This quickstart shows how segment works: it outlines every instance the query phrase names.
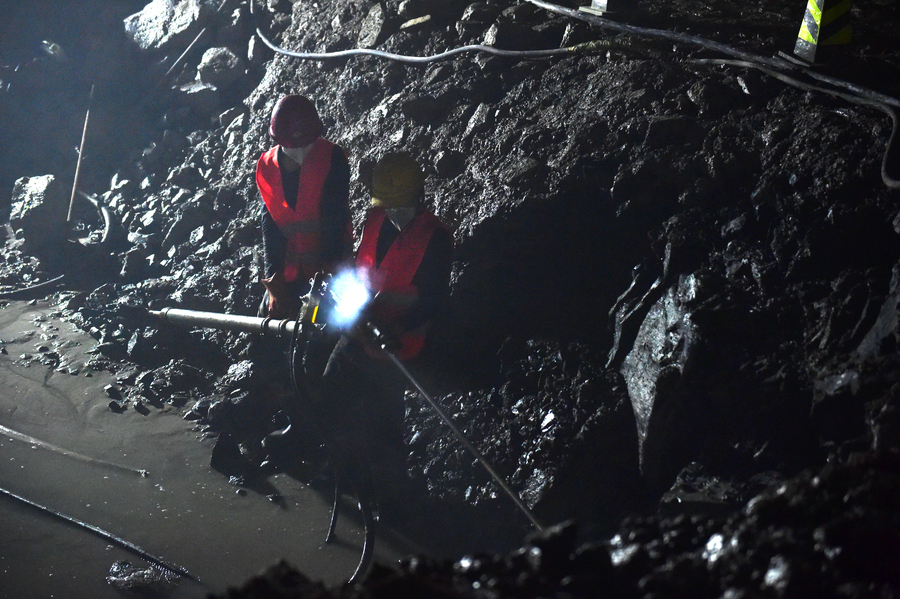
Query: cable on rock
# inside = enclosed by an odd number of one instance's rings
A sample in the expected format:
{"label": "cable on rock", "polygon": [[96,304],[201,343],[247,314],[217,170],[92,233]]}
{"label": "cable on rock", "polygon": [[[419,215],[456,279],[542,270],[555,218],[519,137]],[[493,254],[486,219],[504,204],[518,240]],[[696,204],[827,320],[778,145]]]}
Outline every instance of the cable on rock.
{"label": "cable on rock", "polygon": [[[429,56],[415,56],[398,54],[374,49],[360,48],[328,52],[303,52],[288,50],[272,42],[262,31],[260,27],[256,26],[255,31],[264,44],[277,53],[288,56],[309,60],[325,60],[364,55],[370,55],[395,61],[413,64],[423,64],[435,62],[468,52],[482,52],[498,56],[520,58],[541,58],[554,56],[593,52],[608,49],[616,44],[606,41],[600,41],[588,42],[569,47],[535,50],[507,50],[481,44],[467,45]],[[251,15],[254,15],[253,2],[251,2]]]}
{"label": "cable on rock", "polygon": [[63,274],[46,281],[36,283],[26,287],[0,292],[0,299],[18,299],[31,296],[29,295],[36,291],[49,289],[61,283],[65,275]]}
{"label": "cable on rock", "polygon": [[[695,45],[727,55],[737,59],[730,61],[720,61],[720,64],[728,64],[750,68],[756,68],[783,82],[801,89],[826,93],[853,103],[875,107],[887,114],[893,120],[893,127],[884,152],[881,169],[881,174],[884,184],[891,189],[900,189],[900,181],[887,175],[887,163],[898,129],[897,114],[890,106],[900,107],[900,100],[843,80],[819,73],[811,69],[776,58],[771,58],[743,51],[733,47],[698,36],[665,30],[641,27],[625,24],[539,0],[526,0],[529,2],[548,11],[578,19],[600,27],[640,36],[658,38]],[[851,94],[841,92],[814,85],[807,84],[786,74],[790,72],[799,72],[830,85],[848,90]]]}
{"label": "cable on rock", "polygon": [[890,189],[900,189],[900,181],[889,176],[887,172],[887,165],[889,154],[897,135],[898,127],[898,118],[895,110],[882,102],[859,96],[855,94],[850,94],[806,83],[777,71],[767,68],[753,62],[722,59],[699,59],[691,62],[699,64],[707,64],[726,65],[758,69],[768,75],[796,88],[806,91],[815,91],[827,94],[859,105],[872,107],[883,111],[892,121],[892,130],[887,142],[887,147],[882,159],[881,170],[881,175],[884,182]]}
{"label": "cable on rock", "polygon": [[[897,116],[891,106],[900,108],[900,100],[843,80],[819,73],[798,64],[793,64],[778,58],[762,56],[741,50],[725,44],[694,35],[671,31],[628,25],[540,0],[525,0],[536,6],[552,12],[577,19],[604,28],[639,36],[664,39],[670,41],[691,44],[724,54],[733,58],[728,64],[750,68],[756,68],[781,81],[805,90],[822,92],[858,104],[872,106],[886,113],[893,121],[892,132],[887,143],[882,160],[881,175],[884,183],[891,189],[900,189],[900,182],[887,174],[888,159],[896,137],[898,127]],[[261,27],[255,26],[255,31],[264,44],[277,53],[306,60],[324,60],[361,55],[369,55],[412,64],[424,64],[446,59],[467,52],[483,52],[499,56],[521,58],[535,58],[591,52],[622,46],[607,40],[584,43],[569,47],[539,50],[506,50],[480,44],[463,46],[430,56],[409,56],[372,49],[359,48],[330,52],[301,52],[284,49],[273,42],[262,32]],[[835,87],[843,88],[851,93],[844,93],[819,86],[806,84],[785,74],[789,72],[799,72]],[[250,18],[255,20],[254,2],[250,1]]]}

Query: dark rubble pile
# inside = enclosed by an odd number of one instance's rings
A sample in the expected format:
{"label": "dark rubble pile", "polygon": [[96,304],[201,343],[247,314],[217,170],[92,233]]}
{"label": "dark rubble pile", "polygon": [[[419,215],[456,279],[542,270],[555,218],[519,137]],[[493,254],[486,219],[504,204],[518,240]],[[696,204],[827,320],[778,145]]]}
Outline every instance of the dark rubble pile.
{"label": "dark rubble pile", "polygon": [[854,454],[845,464],[828,466],[816,474],[806,473],[755,497],[746,507],[726,519],[684,514],[624,519],[618,532],[606,541],[578,545],[575,525],[564,524],[529,538],[521,548],[504,555],[470,554],[450,564],[421,556],[408,558],[395,568],[376,568],[364,584],[330,591],[283,563],[269,569],[266,573],[218,597],[226,598],[375,597],[684,597],[711,598],[790,597],[855,598],[896,596],[900,576],[896,567],[900,556],[900,511],[896,500],[900,489],[900,453],[893,451],[872,455]]}
{"label": "dark rubble pile", "polygon": [[[93,68],[101,71],[81,186],[98,204],[78,201],[75,226],[84,243],[57,245],[64,228],[66,187],[76,157],[66,150],[52,167],[36,158],[52,139],[41,132],[28,153],[6,155],[2,180],[11,189],[9,230],[0,282],[11,290],[66,272],[60,310],[100,341],[94,366],[118,372],[110,409],[149,409],[172,403],[208,434],[231,438],[245,450],[278,423],[278,407],[252,364],[260,347],[246,334],[175,329],[151,320],[143,309],[167,306],[253,315],[259,298],[258,205],[252,169],[267,140],[268,112],[282,93],[314,96],[330,138],[347,149],[353,171],[351,198],[357,234],[366,208],[365,181],[377,156],[398,146],[416,153],[428,174],[428,201],[455,231],[456,251],[447,313],[435,329],[434,370],[421,374],[444,407],[545,522],[578,521],[509,554],[525,530],[512,521],[512,540],[470,535],[471,551],[496,550],[461,562],[421,557],[374,573],[364,588],[327,591],[284,565],[231,596],[326,596],[331,593],[508,596],[569,595],[775,597],[896,595],[897,523],[898,345],[900,334],[900,202],[880,173],[893,125],[881,110],[809,88],[816,80],[799,87],[695,45],[599,27],[518,1],[261,2],[225,1],[156,2],[103,9],[116,26],[104,42],[121,61],[91,63],[72,39],[69,63],[25,60],[24,74],[71,68],[71,77],[11,76],[0,97],[2,127],[20,137],[42,109],[31,97],[78,98],[50,123],[77,143]],[[804,6],[780,0],[746,5],[670,1],[637,3],[621,22],[698,35],[764,56],[792,49]],[[406,441],[413,489],[496,521],[516,518],[506,500],[413,393],[407,399]],[[900,50],[892,34],[898,3],[866,2],[854,6],[854,44],[819,71],[899,96]],[[474,42],[521,50],[600,42],[591,52],[554,59],[521,60],[474,53],[420,66],[369,57],[303,61],[273,53],[252,34],[256,26],[285,48],[313,52],[368,48],[424,56]],[[884,164],[888,176],[900,173],[895,147]],[[877,559],[861,558],[877,545]]]}

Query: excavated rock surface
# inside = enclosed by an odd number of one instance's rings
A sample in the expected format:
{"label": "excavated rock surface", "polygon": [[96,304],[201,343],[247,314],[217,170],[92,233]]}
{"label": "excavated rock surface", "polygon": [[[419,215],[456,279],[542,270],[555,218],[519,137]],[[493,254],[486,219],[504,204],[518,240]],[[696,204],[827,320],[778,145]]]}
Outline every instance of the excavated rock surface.
{"label": "excavated rock surface", "polygon": [[[764,58],[792,48],[804,13],[803,3],[639,2],[614,20],[643,28],[640,36],[511,1],[257,2],[254,23],[285,48],[312,53],[362,47],[422,56],[482,41],[515,50],[599,42],[592,52],[530,61],[471,52],[423,66],[364,56],[308,62],[274,53],[254,39],[248,4],[188,1],[167,3],[133,3],[104,11],[104,60],[87,60],[98,47],[73,38],[67,64],[41,55],[16,57],[21,69],[4,69],[0,106],[5,139],[20,139],[20,152],[5,151],[0,179],[9,192],[22,177],[71,177],[90,81],[99,82],[81,185],[113,213],[116,228],[106,245],[82,244],[49,260],[10,230],[0,283],[14,289],[66,272],[66,314],[102,341],[94,366],[120,372],[115,409],[147,409],[169,402],[238,449],[231,458],[244,460],[263,435],[283,423],[265,375],[254,369],[266,351],[248,334],[174,329],[151,319],[142,309],[166,306],[254,315],[259,296],[257,200],[252,169],[267,140],[268,112],[282,93],[303,93],[315,98],[330,138],[347,149],[352,169],[351,201],[357,234],[366,211],[366,180],[378,156],[399,147],[417,154],[428,175],[428,202],[453,230],[456,248],[449,301],[424,380],[446,410],[545,523],[576,522],[524,540],[528,524],[415,393],[407,397],[406,439],[408,478],[384,510],[388,522],[432,542],[434,554],[375,571],[360,587],[327,590],[284,563],[228,597],[385,596],[546,596],[883,597],[900,595],[898,318],[900,291],[900,191],[887,185],[900,176],[891,117],[855,92],[822,80],[835,77],[895,98],[900,94],[897,2],[862,2],[853,7],[853,42],[807,75],[797,69],[762,70],[689,40],[654,33],[663,30],[703,37]],[[93,207],[78,203],[75,227],[87,240],[100,225]],[[177,11],[177,32],[148,30],[159,9]],[[1,210],[26,200],[21,183]],[[47,101],[62,108],[42,121]],[[176,60],[202,30],[197,47]],[[4,63],[13,54],[4,35]]]}

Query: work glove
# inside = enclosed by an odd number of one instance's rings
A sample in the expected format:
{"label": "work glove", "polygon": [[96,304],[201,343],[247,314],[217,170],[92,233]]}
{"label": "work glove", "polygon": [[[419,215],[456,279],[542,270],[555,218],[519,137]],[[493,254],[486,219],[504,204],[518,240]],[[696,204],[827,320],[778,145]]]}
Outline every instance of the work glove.
{"label": "work glove", "polygon": [[378,329],[378,334],[373,336],[373,342],[377,347],[385,349],[391,352],[397,352],[402,346],[399,335],[396,332],[383,329]]}
{"label": "work glove", "polygon": [[287,282],[284,279],[282,273],[277,273],[269,278],[263,278],[261,281],[268,292],[269,300],[268,313],[268,317],[275,319],[282,319],[293,318],[299,312],[300,306],[300,300],[296,298]]}

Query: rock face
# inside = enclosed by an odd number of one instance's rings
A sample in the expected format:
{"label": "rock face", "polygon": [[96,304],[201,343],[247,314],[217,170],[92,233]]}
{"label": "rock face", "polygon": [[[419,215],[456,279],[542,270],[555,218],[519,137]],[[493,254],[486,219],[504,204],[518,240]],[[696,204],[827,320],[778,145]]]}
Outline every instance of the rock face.
{"label": "rock face", "polygon": [[207,16],[209,11],[201,0],[153,0],[139,12],[132,15],[124,20],[125,31],[134,44],[142,51],[167,52],[177,45],[186,46],[203,26],[202,19]]}
{"label": "rock face", "polygon": [[[279,564],[242,586],[217,597],[363,597],[378,593],[386,596],[531,597],[555,594],[578,597],[644,597],[650,594],[678,597],[717,597],[737,595],[750,588],[759,596],[799,597],[830,596],[839,588],[844,593],[862,597],[893,592],[899,582],[895,566],[900,554],[896,500],[900,492],[897,455],[867,460],[856,458],[848,465],[827,467],[819,476],[806,475],[757,496],[745,508],[724,519],[684,515],[626,520],[608,541],[577,546],[577,529],[570,522],[530,536],[521,547],[505,555],[470,555],[452,564],[417,556],[403,561],[398,567],[376,569],[363,587],[327,591],[286,564]],[[845,495],[859,484],[867,488],[867,493]],[[490,593],[479,591],[487,583]],[[885,550],[869,551],[876,546]]]}
{"label": "rock face", "polygon": [[871,358],[880,358],[887,357],[895,353],[900,345],[900,264],[894,266],[889,291],[871,328],[861,342],[855,353],[860,359]]}
{"label": "rock face", "polygon": [[704,433],[688,425],[703,408],[692,404],[690,397],[685,397],[684,390],[688,386],[681,380],[690,377],[702,339],[702,333],[692,320],[688,306],[697,296],[696,277],[686,276],[664,294],[652,307],[642,323],[632,349],[626,357],[621,369],[634,410],[638,434],[641,471],[650,480],[660,479],[671,480],[672,472],[664,474],[664,462],[684,465],[687,456],[699,445],[697,435]]}
{"label": "rock face", "polygon": [[[141,374],[124,378],[121,406],[173,404],[222,440],[222,454],[235,459],[285,419],[277,405],[253,401],[265,386],[231,380],[230,366],[265,360],[266,348],[246,333],[178,331],[149,320],[139,307],[178,307],[251,315],[261,298],[255,161],[271,144],[266,132],[272,105],[284,93],[305,93],[315,100],[330,138],[346,150],[352,169],[351,206],[357,239],[368,207],[367,179],[378,157],[397,148],[413,152],[427,172],[427,203],[454,231],[455,251],[450,300],[433,333],[430,365],[418,373],[445,410],[543,522],[579,521],[521,546],[528,527],[438,417],[411,393],[404,432],[411,481],[384,510],[435,553],[486,550],[493,556],[448,563],[422,558],[372,576],[373,590],[413,584],[440,585],[451,595],[566,593],[583,596],[602,586],[615,596],[892,596],[900,592],[887,564],[896,556],[896,455],[900,446],[898,290],[900,286],[900,178],[890,120],[871,106],[872,97],[900,95],[900,55],[893,31],[900,5],[880,3],[855,12],[855,44],[803,82],[794,68],[753,62],[796,40],[799,6],[786,0],[741,7],[732,3],[640,2],[610,25],[552,12],[530,2],[395,1],[269,2],[231,5],[156,0],[124,21],[133,59],[119,75],[133,95],[104,106],[103,159],[91,165],[84,182],[108,207],[124,233],[90,290],[67,298],[67,314],[101,341],[98,365],[116,369],[124,361]],[[578,52],[536,61],[477,52],[419,65],[366,56],[305,61],[270,51],[251,36],[256,26],[278,45],[308,53],[364,47],[422,57],[472,43],[527,50],[596,41]],[[11,286],[41,275],[28,252],[12,243],[0,280]],[[16,114],[37,87],[32,78],[0,94],[0,116]],[[205,40],[164,78],[171,62],[205,26]],[[868,565],[857,547],[883,543],[887,549]],[[437,501],[439,517],[419,506]],[[738,62],[720,43],[742,52]]]}
{"label": "rock face", "polygon": [[66,220],[68,209],[68,202],[62,183],[51,174],[37,177],[27,177],[17,181],[13,190],[12,202],[10,214],[10,225],[16,230],[20,230],[24,241],[23,250],[34,255],[45,257],[57,254],[66,234]]}
{"label": "rock face", "polygon": [[216,47],[205,51],[197,67],[198,78],[201,82],[220,87],[228,87],[245,75],[245,65],[243,60],[228,48]]}

